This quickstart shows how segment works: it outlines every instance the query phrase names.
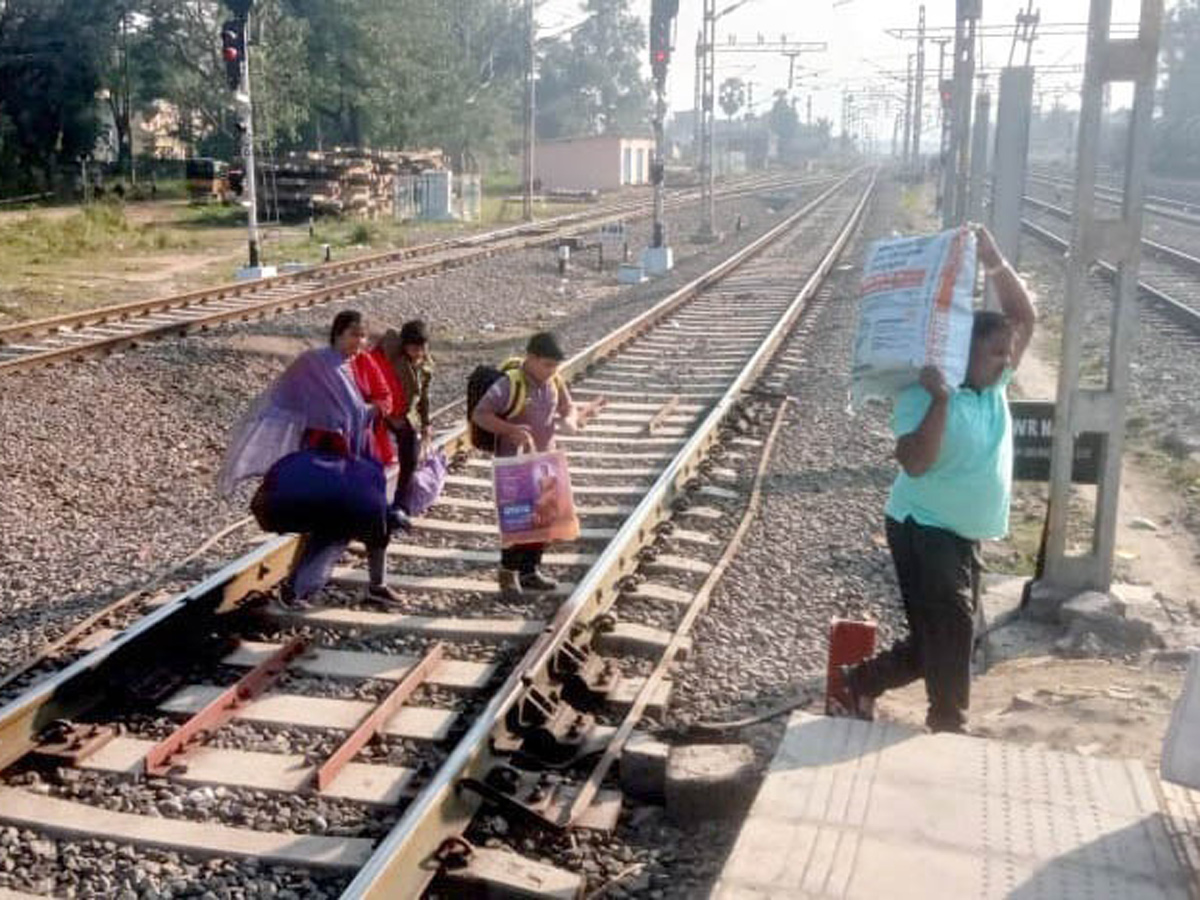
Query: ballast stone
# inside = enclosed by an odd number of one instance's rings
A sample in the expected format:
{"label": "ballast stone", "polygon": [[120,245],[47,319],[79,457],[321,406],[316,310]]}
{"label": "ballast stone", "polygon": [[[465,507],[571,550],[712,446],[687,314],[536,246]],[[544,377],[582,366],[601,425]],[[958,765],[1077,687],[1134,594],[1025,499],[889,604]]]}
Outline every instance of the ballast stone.
{"label": "ballast stone", "polygon": [[1066,636],[1056,645],[1059,651],[1071,656],[1091,656],[1108,649],[1123,653],[1137,653],[1149,648],[1163,647],[1163,640],[1154,624],[1146,619],[1126,617],[1126,603],[1111,594],[1092,591],[1087,591],[1070,598],[1059,608],[1059,621],[1068,628]]}
{"label": "ballast stone", "polygon": [[752,802],[757,786],[754,750],[747,744],[681,745],[672,749],[668,758],[664,790],[667,814],[676,824],[687,825],[700,821],[741,815]]}

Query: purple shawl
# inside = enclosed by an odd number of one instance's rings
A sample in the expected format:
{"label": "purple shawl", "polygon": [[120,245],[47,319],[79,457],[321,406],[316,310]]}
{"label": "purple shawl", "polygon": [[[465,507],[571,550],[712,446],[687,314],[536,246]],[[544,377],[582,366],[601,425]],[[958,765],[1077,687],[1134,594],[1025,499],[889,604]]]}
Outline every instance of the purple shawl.
{"label": "purple shawl", "polygon": [[243,479],[263,475],[281,458],[300,449],[306,430],[315,429],[341,433],[354,455],[363,455],[367,449],[369,413],[351,373],[348,360],[331,347],[304,351],[255,402],[233,431],[217,482],[218,491],[227,497]]}

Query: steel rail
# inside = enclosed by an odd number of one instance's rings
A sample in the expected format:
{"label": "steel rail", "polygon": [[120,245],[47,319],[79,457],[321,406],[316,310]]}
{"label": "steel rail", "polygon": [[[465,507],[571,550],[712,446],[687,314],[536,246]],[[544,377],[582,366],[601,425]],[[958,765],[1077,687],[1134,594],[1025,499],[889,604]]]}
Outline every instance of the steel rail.
{"label": "steel rail", "polygon": [[[22,694],[0,709],[0,770],[34,748],[37,734],[56,719],[73,717],[103,699],[92,690],[109,673],[156,643],[156,634],[180,621],[203,621],[206,616],[232,611],[250,595],[271,590],[287,575],[299,546],[298,536],[282,534],[227,565],[191,589],[184,591],[113,639]],[[648,310],[568,360],[563,367],[564,377],[571,379],[682,305],[733,267],[728,260],[669,295]],[[450,455],[467,446],[465,423],[434,442]],[[802,209],[796,217],[816,207],[857,174],[852,172]]]}
{"label": "steel rail", "polygon": [[[444,839],[465,830],[481,801],[475,794],[460,792],[455,785],[465,777],[481,777],[491,762],[489,736],[521,694],[531,674],[540,671],[578,623],[604,611],[616,598],[619,582],[638,566],[637,550],[655,536],[654,527],[671,516],[671,503],[678,497],[684,484],[696,475],[702,458],[718,440],[718,429],[753,378],[771,358],[818,287],[823,282],[861,220],[874,188],[873,173],[864,193],[806,285],[689,440],[635,508],[597,560],[443,764],[343,894],[343,899],[417,897],[437,873],[427,863]],[[737,255],[739,265],[792,229],[811,210],[809,205]]]}
{"label": "steel rail", "polygon": [[[1193,274],[1200,275],[1200,258],[1183,251],[1144,237],[1141,242],[1143,249],[1159,259]],[[1022,199],[1025,203],[1062,221],[1070,222],[1073,218],[1070,210],[1058,206],[1036,198],[1027,196]]]}
{"label": "steel rail", "polygon": [[[1165,315],[1177,323],[1192,330],[1200,331],[1200,311],[1180,301],[1145,281],[1139,280],[1138,287],[1142,294],[1160,306]],[[1070,250],[1069,240],[1027,219],[1022,219],[1022,228],[1044,243],[1064,253]],[[1105,260],[1096,260],[1097,268],[1111,281],[1117,277],[1118,268]]]}
{"label": "steel rail", "polygon": [[[237,297],[307,281],[331,278],[385,265],[407,261],[453,248],[468,248],[496,241],[529,236],[545,238],[548,234],[575,225],[590,226],[611,216],[644,211],[647,205],[641,198],[625,200],[532,223],[524,223],[473,234],[359,256],[352,259],[320,264],[295,272],[245,282],[231,282],[169,296],[117,304],[0,326],[0,346],[25,339],[59,333],[63,330],[129,320],[147,313],[186,309],[200,303]],[[726,195],[761,189],[776,184],[787,185],[786,179],[754,179],[750,183],[727,185]],[[685,202],[697,193],[689,189],[674,195],[673,200]],[[805,184],[819,179],[798,179],[790,183]]]}
{"label": "steel rail", "polygon": [[[1148,195],[1143,202],[1147,212],[1165,218],[1200,227],[1200,203],[1186,201],[1160,196]],[[1030,180],[1058,187],[1074,188],[1073,181],[1035,172],[1030,174]],[[1109,185],[1096,185],[1096,193],[1102,199],[1120,203],[1123,199],[1123,190]]]}
{"label": "steel rail", "polygon": [[[0,769],[7,767],[36,746],[37,735],[55,720],[76,718],[121,689],[130,675],[144,671],[144,660],[190,644],[199,630],[209,628],[215,616],[235,610],[248,599],[278,585],[290,569],[299,545],[297,536],[277,536],[165,603],[104,644],[39,682],[0,709]],[[782,320],[755,354],[731,392],[686,445],[685,452],[656,483],[657,500],[645,498],[603,557],[607,573],[596,568],[572,595],[571,609],[561,611],[525,655],[528,660],[546,659],[557,634],[560,638],[582,611],[593,612],[603,608],[605,599],[615,599],[616,580],[637,565],[636,555],[627,551],[630,543],[653,539],[653,524],[670,516],[670,500],[697,471],[698,455],[716,441],[716,426],[732,407],[737,393],[769,357],[769,352],[787,332]],[[606,357],[751,258],[860,175],[854,171],[768,233],[616,331],[573,357],[564,368],[566,376],[579,374]],[[439,439],[438,445],[452,452],[466,444],[465,425]],[[390,835],[369,863],[390,873],[392,862],[383,850],[394,846]],[[851,217],[854,224],[862,217],[874,182],[873,178]],[[517,673],[506,684],[505,706],[514,687],[521,684]],[[836,257],[831,251],[818,269],[826,274]],[[464,743],[460,742],[450,758],[462,760]],[[796,316],[802,309],[799,297],[790,308]],[[401,896],[389,891],[372,893],[376,896]],[[847,240],[853,228],[849,224],[842,234]],[[373,880],[379,872],[363,870]],[[495,698],[488,709],[499,709]]]}
{"label": "steel rail", "polygon": [[[381,268],[377,273],[354,279],[319,285],[293,293],[253,301],[254,293],[266,294],[284,278],[288,286],[315,281],[317,270],[237,285],[230,285],[162,300],[145,301],[60,317],[52,328],[48,319],[9,327],[8,337],[18,334],[33,339],[62,335],[64,339],[74,335],[87,338],[81,343],[32,352],[0,361],[0,375],[33,369],[50,364],[110,353],[140,342],[232,322],[259,319],[302,308],[324,304],[376,288],[442,272],[497,255],[543,245],[562,236],[576,233],[575,222],[548,228],[535,226],[531,236],[525,233],[531,226],[503,230],[506,236],[496,239],[456,239],[426,246],[430,249],[415,255],[416,264],[398,268]],[[87,337],[83,329],[108,324],[128,323],[151,319],[154,315],[196,309],[203,313],[191,318],[163,322],[116,335]],[[827,177],[794,181],[768,181],[734,188],[722,194],[725,198],[771,188],[829,181]],[[627,217],[628,210],[588,216],[584,229]],[[235,307],[203,312],[204,305],[234,296],[245,296],[249,302]],[[367,262],[344,264],[356,269],[371,269]],[[66,319],[75,319],[74,330],[64,331]],[[675,197],[672,206],[690,202],[687,198]],[[384,254],[383,262],[395,262],[394,255]],[[4,347],[5,333],[0,329],[0,350]],[[418,261],[432,256],[436,257],[423,264]],[[644,211],[641,205],[637,207],[639,218]]]}

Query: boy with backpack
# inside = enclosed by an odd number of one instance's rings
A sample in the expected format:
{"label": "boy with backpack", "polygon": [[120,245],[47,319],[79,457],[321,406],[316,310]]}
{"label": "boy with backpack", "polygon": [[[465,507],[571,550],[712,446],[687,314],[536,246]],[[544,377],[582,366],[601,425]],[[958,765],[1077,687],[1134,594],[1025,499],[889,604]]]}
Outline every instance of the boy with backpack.
{"label": "boy with backpack", "polygon": [[[565,382],[557,372],[566,356],[553,333],[539,332],[529,339],[524,356],[507,360],[498,370],[481,366],[472,373],[468,386],[468,412],[472,441],[478,449],[489,450],[502,457],[514,456],[521,452],[543,452],[553,449],[556,430],[561,427],[567,434],[578,431],[606,405],[603,397],[583,407],[574,403]],[[523,591],[546,592],[554,590],[558,584],[540,569],[544,544],[528,544],[502,548],[499,578],[501,589],[507,594],[519,594]]]}

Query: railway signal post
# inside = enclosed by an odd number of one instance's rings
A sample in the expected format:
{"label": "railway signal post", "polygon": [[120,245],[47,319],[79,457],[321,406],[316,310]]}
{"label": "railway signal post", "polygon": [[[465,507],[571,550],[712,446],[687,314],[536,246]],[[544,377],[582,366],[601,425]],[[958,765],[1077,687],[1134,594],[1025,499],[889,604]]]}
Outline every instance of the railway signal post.
{"label": "railway signal post", "polygon": [[655,109],[653,123],[655,143],[654,158],[651,165],[651,178],[654,188],[653,229],[651,244],[643,253],[643,267],[651,276],[664,274],[673,268],[673,252],[667,242],[664,219],[665,185],[665,150],[664,123],[666,111],[666,81],[671,57],[673,24],[678,13],[679,0],[653,0],[650,24],[650,57],[655,89]]}
{"label": "railway signal post", "polygon": [[248,54],[249,40],[249,19],[253,0],[224,0],[234,16],[222,26],[223,57],[230,89],[234,91],[242,138],[248,211],[248,266],[238,271],[238,277],[242,279],[268,277],[276,275],[274,267],[261,266],[259,242],[257,188],[251,79]]}

